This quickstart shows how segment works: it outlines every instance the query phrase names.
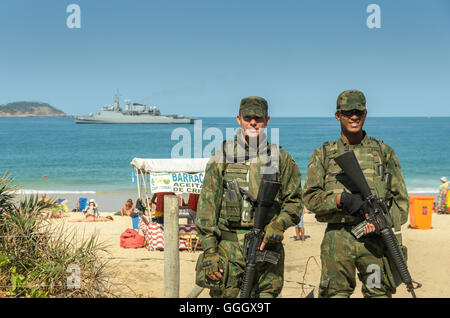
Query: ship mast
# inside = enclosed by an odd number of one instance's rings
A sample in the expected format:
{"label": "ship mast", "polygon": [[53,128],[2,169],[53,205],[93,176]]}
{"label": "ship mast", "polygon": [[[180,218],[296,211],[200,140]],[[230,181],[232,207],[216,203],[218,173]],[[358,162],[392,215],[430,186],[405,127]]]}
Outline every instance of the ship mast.
{"label": "ship mast", "polygon": [[115,100],[113,108],[114,111],[120,111],[119,96],[120,96],[119,89],[117,89],[117,92],[115,96]]}

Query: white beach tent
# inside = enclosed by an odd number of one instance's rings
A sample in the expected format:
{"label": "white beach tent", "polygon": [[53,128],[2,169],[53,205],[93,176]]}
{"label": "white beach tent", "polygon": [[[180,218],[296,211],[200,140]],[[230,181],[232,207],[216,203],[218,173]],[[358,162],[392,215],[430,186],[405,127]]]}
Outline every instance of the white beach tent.
{"label": "white beach tent", "polygon": [[165,159],[149,159],[135,158],[131,161],[130,165],[134,166],[137,169],[144,171],[148,173],[179,172],[193,173],[204,172],[209,158],[187,158]]}
{"label": "white beach tent", "polygon": [[177,173],[181,172],[188,173],[199,173],[204,172],[209,158],[187,158],[165,159],[151,159],[135,158],[131,161],[130,165],[134,167],[135,174],[137,179],[138,197],[141,198],[145,195],[145,199],[149,205],[148,201],[150,185],[150,175],[153,173]]}
{"label": "white beach tent", "polygon": [[[161,174],[171,173],[194,174],[204,173],[209,158],[200,158],[154,159],[150,159],[134,158],[129,165],[133,166],[137,181],[138,193],[139,198],[147,203],[147,207],[151,206],[149,200],[151,185],[151,175],[156,173]],[[159,237],[163,231],[160,226],[146,226],[148,227],[146,231],[143,230],[148,246],[151,250],[164,248],[164,243]],[[192,231],[192,226],[188,225],[179,225],[186,233]],[[186,238],[180,238],[180,248],[187,248]],[[157,232],[157,236],[153,234]]]}

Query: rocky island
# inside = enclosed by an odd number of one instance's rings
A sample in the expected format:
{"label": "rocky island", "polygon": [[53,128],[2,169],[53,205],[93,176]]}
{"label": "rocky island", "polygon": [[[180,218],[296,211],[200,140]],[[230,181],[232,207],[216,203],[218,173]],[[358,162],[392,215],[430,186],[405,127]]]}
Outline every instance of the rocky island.
{"label": "rocky island", "polygon": [[65,113],[46,103],[34,102],[28,102],[25,101],[21,102],[17,102],[9,103],[5,105],[0,105],[0,117],[63,117],[67,116]]}

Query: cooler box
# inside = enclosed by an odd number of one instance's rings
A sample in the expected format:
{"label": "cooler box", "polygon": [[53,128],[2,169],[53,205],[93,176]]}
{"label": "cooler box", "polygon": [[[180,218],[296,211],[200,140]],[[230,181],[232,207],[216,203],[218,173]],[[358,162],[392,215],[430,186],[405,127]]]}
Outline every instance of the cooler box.
{"label": "cooler box", "polygon": [[431,222],[432,218],[433,204],[435,199],[434,197],[416,196],[409,196],[410,204],[409,212],[410,224],[411,228],[424,229],[431,229]]}
{"label": "cooler box", "polygon": [[133,229],[136,230],[140,229],[139,228],[139,217],[137,216],[135,217],[130,218],[132,219],[132,221]]}

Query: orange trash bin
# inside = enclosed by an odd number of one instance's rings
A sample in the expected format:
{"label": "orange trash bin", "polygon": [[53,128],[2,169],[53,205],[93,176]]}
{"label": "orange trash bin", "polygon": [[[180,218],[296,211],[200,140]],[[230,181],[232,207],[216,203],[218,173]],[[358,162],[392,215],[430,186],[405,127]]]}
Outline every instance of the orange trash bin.
{"label": "orange trash bin", "polygon": [[423,229],[431,229],[432,214],[433,210],[433,206],[435,198],[434,197],[420,196],[409,196],[410,204],[409,213],[410,225],[412,228]]}

